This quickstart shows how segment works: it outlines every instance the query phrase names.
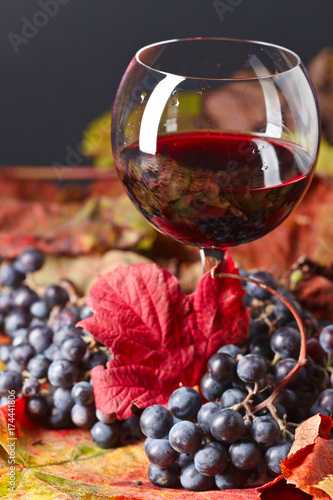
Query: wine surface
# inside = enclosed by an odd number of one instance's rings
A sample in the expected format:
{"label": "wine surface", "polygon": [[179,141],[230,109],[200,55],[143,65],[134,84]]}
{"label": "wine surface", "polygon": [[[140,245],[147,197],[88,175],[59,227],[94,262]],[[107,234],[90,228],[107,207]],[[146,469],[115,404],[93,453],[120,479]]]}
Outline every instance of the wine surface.
{"label": "wine surface", "polygon": [[252,241],[265,235],[281,223],[291,212],[303,196],[311,181],[311,160],[303,149],[289,142],[252,135],[200,131],[196,132],[165,134],[157,139],[156,154],[149,154],[141,151],[138,142],[122,149],[116,164],[118,173],[130,198],[148,221],[163,233],[186,244],[202,247],[226,248]]}

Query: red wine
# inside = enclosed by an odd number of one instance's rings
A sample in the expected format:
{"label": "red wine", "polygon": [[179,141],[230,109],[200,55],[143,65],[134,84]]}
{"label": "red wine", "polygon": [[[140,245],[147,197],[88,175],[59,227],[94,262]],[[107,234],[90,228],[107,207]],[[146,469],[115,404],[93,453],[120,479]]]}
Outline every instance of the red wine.
{"label": "red wine", "polygon": [[203,247],[225,248],[249,242],[265,235],[282,222],[296,206],[310,184],[312,164],[310,158],[303,149],[289,142],[248,135],[224,134],[206,131],[168,134],[158,137],[156,155],[141,152],[138,143],[125,147],[116,160],[117,170],[129,196],[148,221],[163,233],[186,244]]}

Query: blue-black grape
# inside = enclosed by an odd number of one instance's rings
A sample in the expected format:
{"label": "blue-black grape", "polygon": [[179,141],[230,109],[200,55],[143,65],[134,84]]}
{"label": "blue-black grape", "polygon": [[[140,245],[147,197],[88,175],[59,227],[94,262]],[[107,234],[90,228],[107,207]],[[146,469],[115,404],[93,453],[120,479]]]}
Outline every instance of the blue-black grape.
{"label": "blue-black grape", "polygon": [[241,470],[250,470],[255,468],[258,466],[262,459],[261,451],[256,443],[248,438],[245,438],[231,444],[229,448],[229,454],[231,462],[235,467]]}
{"label": "blue-black grape", "polygon": [[[285,358],[278,362],[275,366],[274,373],[274,377],[276,381],[280,381],[285,378],[286,375],[293,369],[297,362],[294,358]],[[306,372],[304,366],[301,366],[299,370],[293,377],[287,385],[288,389],[294,389],[302,386],[306,379]]]}
{"label": "blue-black grape", "polygon": [[29,323],[29,317],[27,313],[23,310],[18,309],[14,309],[9,311],[4,320],[4,333],[9,336],[12,337],[15,331],[19,329],[28,327]]}
{"label": "blue-black grape", "polygon": [[26,411],[29,418],[33,421],[39,423],[43,421],[50,413],[51,409],[49,404],[44,396],[34,396],[27,399],[26,407]]}
{"label": "blue-black grape", "polygon": [[69,301],[69,297],[68,293],[66,289],[58,285],[51,285],[46,288],[44,295],[44,298],[46,301],[51,307],[57,305],[63,306],[65,303]]}
{"label": "blue-black grape", "polygon": [[329,388],[321,392],[316,401],[316,403],[322,414],[328,416],[333,414],[333,388]]}
{"label": "blue-black grape", "polygon": [[80,381],[74,385],[71,391],[71,396],[72,398],[75,403],[80,404],[84,406],[90,405],[94,400],[94,395],[93,386],[89,383],[85,381]]}
{"label": "blue-black grape", "polygon": [[[249,278],[254,279],[268,286],[273,289],[277,289],[277,284],[275,279],[273,275],[266,271],[259,271],[249,275]],[[271,295],[270,292],[261,287],[260,286],[250,282],[247,282],[247,293],[252,297],[257,299],[264,300],[270,299]]]}
{"label": "blue-black grape", "polygon": [[79,336],[74,337],[65,339],[60,348],[62,358],[74,362],[78,362],[84,355],[87,349],[87,346],[83,339]]}
{"label": "blue-black grape", "polygon": [[227,344],[223,346],[216,352],[221,353],[226,353],[236,358],[237,356],[242,354],[242,351],[239,346],[237,346],[233,344]]}
{"label": "blue-black grape", "polygon": [[230,387],[230,384],[221,384],[212,378],[210,373],[207,372],[202,378],[200,382],[200,388],[203,395],[206,400],[211,401],[215,401],[220,398],[223,392]]}
{"label": "blue-black grape", "polygon": [[93,316],[93,313],[90,307],[86,304],[84,304],[81,308],[79,314],[80,318],[78,319],[82,320],[90,317]]}
{"label": "blue-black grape", "polygon": [[58,387],[68,388],[72,386],[75,381],[77,377],[78,373],[77,369],[74,364],[66,360],[60,359],[52,362],[48,369],[48,377],[49,381],[53,386]]}
{"label": "blue-black grape", "polygon": [[86,429],[90,429],[96,421],[97,419],[96,417],[95,406],[92,404],[88,406],[83,406],[79,404],[75,404],[71,410],[71,418],[73,422],[77,427]]}
{"label": "blue-black grape", "polygon": [[65,307],[59,311],[53,318],[50,325],[51,327],[55,332],[65,325],[67,325],[75,327],[75,324],[79,321],[80,317],[78,312],[77,310],[70,307]]}
{"label": "blue-black grape", "polygon": [[0,371],[0,396],[7,396],[10,392],[14,391],[17,396],[20,391],[22,387],[22,378],[20,374],[14,371],[11,371],[7,368],[6,370]]}
{"label": "blue-black grape", "polygon": [[225,391],[222,395],[220,399],[220,404],[222,408],[229,408],[237,404],[242,403],[247,396],[248,394],[246,390],[244,390],[236,388],[230,388]]}
{"label": "blue-black grape", "polygon": [[39,392],[40,388],[40,384],[36,378],[25,378],[23,382],[22,391],[22,395],[28,397],[37,396]]}
{"label": "blue-black grape", "polygon": [[24,250],[17,258],[14,262],[14,268],[22,273],[34,272],[42,268],[45,260],[44,254],[36,248],[32,247]]}
{"label": "blue-black grape", "polygon": [[3,314],[7,314],[9,311],[13,307],[12,298],[12,292],[6,293],[8,292],[3,292],[1,293],[0,294],[0,312]]}
{"label": "blue-black grape", "polygon": [[148,470],[148,477],[151,482],[156,486],[160,488],[176,488],[179,484],[179,475],[180,471],[178,465],[174,464],[170,468],[162,469],[150,463]]}
{"label": "blue-black grape", "polygon": [[31,304],[30,309],[30,314],[34,317],[40,319],[44,319],[48,317],[50,312],[50,308],[45,300],[37,300]]}
{"label": "blue-black grape", "polygon": [[291,327],[286,326],[280,328],[276,330],[272,336],[270,341],[270,345],[273,351],[278,354],[283,358],[292,358],[297,359],[300,351],[301,339],[299,331]]}
{"label": "blue-black grape", "polygon": [[[121,445],[124,446],[135,443],[143,439],[144,435],[141,430],[140,425],[140,415],[134,415],[126,419],[121,422]],[[96,411],[97,419],[98,417],[97,413]]]}
{"label": "blue-black grape", "polygon": [[269,471],[274,475],[278,476],[281,472],[281,467],[280,463],[288,454],[290,450],[292,442],[286,441],[281,441],[268,448],[265,453],[265,457]]}
{"label": "blue-black grape", "polygon": [[120,435],[120,425],[118,421],[111,424],[105,424],[99,421],[94,423],[90,430],[91,436],[95,444],[102,448],[106,449],[114,447],[117,443],[119,439]]}
{"label": "blue-black grape", "polygon": [[165,439],[152,439],[149,444],[146,448],[146,453],[147,457],[151,463],[163,469],[170,467],[175,463],[179,456],[179,454],[171,445],[168,439],[164,438]]}
{"label": "blue-black grape", "polygon": [[280,428],[276,420],[272,416],[268,415],[264,415],[256,418],[252,424],[251,429],[251,433],[253,438],[259,445],[266,446],[270,446],[274,444],[278,440],[280,436]]}
{"label": "blue-black grape", "polygon": [[320,344],[319,339],[313,337],[309,339],[308,338],[306,345],[306,351],[307,353],[313,360],[317,365],[324,364],[325,364],[326,358],[327,358],[327,354]]}
{"label": "blue-black grape", "polygon": [[140,418],[140,426],[142,431],[145,436],[153,438],[162,438],[168,435],[170,430],[173,425],[173,418],[171,412],[162,406],[160,405],[153,405],[146,408],[143,412]]}
{"label": "blue-black grape", "polygon": [[210,431],[211,421],[213,414],[217,411],[221,409],[220,405],[218,403],[212,402],[208,402],[201,407],[197,414],[197,421],[200,427],[204,434],[210,435]]}
{"label": "blue-black grape", "polygon": [[236,468],[230,463],[226,467],[223,472],[215,476],[215,482],[218,489],[223,490],[242,489],[247,479],[247,476],[245,472],[240,470]]}
{"label": "blue-black grape", "polygon": [[25,367],[27,366],[30,359],[35,356],[36,352],[32,345],[28,343],[22,343],[13,348],[12,352],[12,356],[15,361],[19,364]]}
{"label": "blue-black grape", "polygon": [[209,476],[214,476],[222,472],[225,468],[228,462],[228,454],[226,450],[222,444],[215,442],[211,442],[204,445],[194,456],[194,463],[196,468],[201,474]]}
{"label": "blue-black grape", "polygon": [[211,424],[211,433],[217,441],[224,443],[232,443],[237,440],[241,438],[245,431],[245,427],[243,419],[241,415],[237,411],[230,409],[221,409],[214,413],[212,417]]}
{"label": "blue-black grape", "polygon": [[50,361],[42,354],[37,354],[37,355],[31,358],[28,363],[27,368],[27,369],[32,376],[38,379],[45,378],[47,375],[48,368],[50,364]]}
{"label": "blue-black grape", "polygon": [[60,348],[63,343],[66,339],[76,337],[81,335],[82,333],[82,329],[69,324],[64,324],[58,329],[54,331],[53,338],[53,342],[56,346]]}
{"label": "blue-black grape", "polygon": [[184,420],[177,423],[170,429],[169,436],[169,441],[172,447],[177,451],[181,453],[191,454],[196,452],[200,448],[202,440],[203,434],[200,428],[191,421]]}
{"label": "blue-black grape", "polygon": [[10,360],[12,347],[10,345],[6,344],[0,346],[0,359],[3,363],[7,364],[9,361]]}
{"label": "blue-black grape", "polygon": [[267,370],[267,366],[265,361],[263,357],[257,354],[248,354],[239,360],[237,367],[237,373],[240,379],[245,382],[248,383],[258,382],[265,377]]}
{"label": "blue-black grape", "polygon": [[29,334],[29,342],[34,348],[37,354],[42,354],[52,343],[53,337],[53,333],[52,329],[45,324],[41,323],[42,324],[37,324],[30,329]]}
{"label": "blue-black grape", "polygon": [[[274,297],[273,300],[275,302],[274,315],[278,318],[284,322],[293,321],[294,317],[292,313],[288,307],[279,299]],[[302,309],[296,298],[293,293],[288,290],[282,289],[277,289],[278,293],[284,297],[289,303],[291,303],[299,314],[301,313]]]}
{"label": "blue-black grape", "polygon": [[214,485],[214,478],[206,475],[200,474],[196,468],[194,464],[190,464],[182,469],[180,476],[180,482],[184,489],[191,491],[205,491],[213,489]]}
{"label": "blue-black grape", "polygon": [[226,353],[220,352],[210,357],[207,367],[208,367],[208,372],[211,374],[212,378],[221,384],[225,384],[234,380],[236,376],[236,368],[237,364],[235,358],[231,355]]}
{"label": "blue-black grape", "polygon": [[67,429],[71,427],[72,427],[72,422],[70,413],[66,411],[60,410],[59,408],[53,407],[50,412],[49,417],[48,415],[47,422],[48,426],[54,429]]}
{"label": "blue-black grape", "polygon": [[22,282],[25,278],[25,274],[22,273],[16,269],[15,269],[13,265],[9,264],[5,264],[0,267],[0,285],[5,286],[11,288],[16,288],[21,285]]}
{"label": "blue-black grape", "polygon": [[55,407],[62,411],[65,411],[70,412],[73,406],[74,406],[74,402],[71,395],[71,389],[69,388],[57,387],[53,394],[53,403]]}
{"label": "blue-black grape", "polygon": [[201,406],[202,402],[200,394],[195,390],[189,387],[184,386],[175,390],[171,395],[168,402],[168,407],[172,414],[176,417],[180,419],[188,420],[194,418],[199,410]]}
{"label": "blue-black grape", "polygon": [[12,292],[12,303],[14,308],[19,308],[29,310],[30,306],[39,299],[39,298],[36,292],[32,290],[27,286],[26,285],[22,285]]}
{"label": "blue-black grape", "polygon": [[328,353],[333,353],[333,325],[329,325],[325,327],[324,327],[320,334],[319,339],[320,344],[324,351]]}

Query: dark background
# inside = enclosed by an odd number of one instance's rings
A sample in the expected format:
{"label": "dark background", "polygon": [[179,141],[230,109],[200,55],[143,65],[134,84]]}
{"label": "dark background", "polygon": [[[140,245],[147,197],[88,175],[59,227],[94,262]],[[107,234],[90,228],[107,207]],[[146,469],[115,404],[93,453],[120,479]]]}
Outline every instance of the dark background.
{"label": "dark background", "polygon": [[[55,162],[65,163],[68,146],[75,149],[80,141],[83,131],[89,122],[110,107],[121,77],[134,53],[144,45],[166,39],[193,36],[219,36],[262,40],[285,46],[297,52],[306,65],[323,47],[333,45],[332,21],[333,7],[332,0],[220,0],[220,9],[217,0],[0,0],[0,59],[1,67],[0,90],[0,130],[1,144],[0,165],[49,165]],[[43,4],[52,14],[48,14],[41,8]],[[229,9],[224,12],[223,3]]]}

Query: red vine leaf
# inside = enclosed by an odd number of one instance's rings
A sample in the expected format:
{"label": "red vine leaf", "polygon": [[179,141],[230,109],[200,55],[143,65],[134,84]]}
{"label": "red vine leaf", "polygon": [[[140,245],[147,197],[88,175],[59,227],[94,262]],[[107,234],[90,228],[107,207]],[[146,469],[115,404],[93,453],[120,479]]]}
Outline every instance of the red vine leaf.
{"label": "red vine leaf", "polygon": [[[302,423],[296,430],[295,439],[290,455],[282,462],[282,472],[288,483],[292,483],[298,488],[312,495],[317,499],[326,497],[325,491],[333,494],[333,440],[328,438],[330,431],[333,426],[333,421],[332,417],[318,414]],[[321,486],[324,482],[324,487]]]}
{"label": "red vine leaf", "polygon": [[[160,270],[156,265],[140,264],[127,268],[119,267],[113,272],[101,277],[90,290],[88,302],[94,312],[94,316],[79,323],[110,349],[114,356],[113,360],[109,362],[106,370],[96,367],[91,374],[94,386],[97,409],[104,413],[116,413],[121,420],[131,415],[131,404],[143,408],[151,404],[166,404],[170,393],[181,384],[191,386],[198,384],[205,371],[208,359],[221,346],[227,343],[241,344],[248,335],[249,318],[248,311],[244,309],[242,298],[244,293],[239,280],[214,278],[208,273],[202,277],[193,295],[183,295],[178,280],[165,269]],[[224,271],[231,273],[237,273],[229,255],[224,264]]]}

